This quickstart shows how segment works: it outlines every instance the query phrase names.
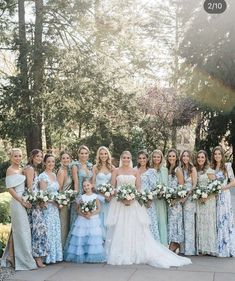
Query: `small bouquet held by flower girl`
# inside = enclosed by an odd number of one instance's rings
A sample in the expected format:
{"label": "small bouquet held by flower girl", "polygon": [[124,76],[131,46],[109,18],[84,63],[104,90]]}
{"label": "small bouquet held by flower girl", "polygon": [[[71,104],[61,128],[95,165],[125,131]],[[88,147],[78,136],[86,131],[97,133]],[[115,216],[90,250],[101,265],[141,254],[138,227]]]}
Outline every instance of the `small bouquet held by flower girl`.
{"label": "small bouquet held by flower girl", "polygon": [[80,211],[84,214],[91,213],[95,211],[97,209],[96,200],[94,199],[95,200],[91,200],[87,202],[81,201],[80,201],[79,205],[80,203]]}
{"label": "small bouquet held by flower girl", "polygon": [[146,189],[146,190],[138,192],[137,195],[137,200],[141,206],[145,205],[148,208],[150,208],[152,202],[154,197],[153,194],[153,192]]}
{"label": "small bouquet held by flower girl", "polygon": [[124,205],[129,206],[130,206],[131,202],[136,199],[137,193],[136,187],[134,185],[128,184],[122,184],[122,185],[118,187],[117,193],[116,195],[117,201],[121,201]]}
{"label": "small bouquet held by flower girl", "polygon": [[157,185],[152,190],[153,196],[158,198],[159,199],[164,199],[166,196],[167,188],[168,187],[163,184],[159,184]]}
{"label": "small bouquet held by flower girl", "polygon": [[176,189],[172,188],[167,188],[167,190],[165,194],[165,197],[170,206],[173,206],[175,202],[176,203],[187,196],[188,193],[185,186],[183,185],[178,185]]}
{"label": "small bouquet held by flower girl", "polygon": [[193,200],[199,200],[200,203],[205,203],[206,201],[211,195],[214,196],[220,193],[221,193],[222,189],[222,185],[220,181],[218,180],[213,180],[215,181],[210,181],[210,182],[207,186],[203,187],[200,187],[198,186],[194,189],[192,197]]}
{"label": "small bouquet held by flower girl", "polygon": [[109,198],[113,196],[115,192],[114,191],[114,187],[110,184],[106,183],[108,184],[103,184],[98,186],[96,189],[98,193],[102,194],[105,198]]}

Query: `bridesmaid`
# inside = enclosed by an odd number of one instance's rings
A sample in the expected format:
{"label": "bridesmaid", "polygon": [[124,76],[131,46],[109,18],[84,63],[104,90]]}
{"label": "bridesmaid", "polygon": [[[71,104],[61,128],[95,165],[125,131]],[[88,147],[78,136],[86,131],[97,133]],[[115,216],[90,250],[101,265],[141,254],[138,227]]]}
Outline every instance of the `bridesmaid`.
{"label": "bridesmaid", "polygon": [[10,205],[11,217],[11,224],[12,228],[10,236],[5,251],[1,260],[1,266],[8,266],[7,261],[13,266],[15,266],[15,270],[28,270],[38,268],[32,255],[31,238],[31,232],[27,214],[26,209],[31,208],[30,204],[23,201],[22,199],[22,195],[25,189],[25,177],[22,173],[20,166],[22,158],[22,154],[21,150],[17,148],[13,148],[10,153],[11,164],[6,173],[6,186],[8,190],[12,197]]}
{"label": "bridesmaid", "polygon": [[[183,211],[182,207],[181,200],[176,201],[172,202],[172,205],[168,207],[168,233],[169,249],[176,253],[179,251],[180,247],[184,240],[183,217]],[[169,178],[169,187],[175,189],[176,189],[178,185],[184,185],[184,180],[183,173],[180,167],[178,167],[179,163],[179,159],[177,151],[174,149],[170,149],[167,153],[167,166]]]}
{"label": "bridesmaid", "polygon": [[[155,169],[155,185],[159,184],[163,184],[168,187],[168,172],[167,168],[163,166],[163,155],[161,151],[162,150],[154,150],[151,155],[151,161],[150,159],[151,167]],[[168,245],[167,223],[167,208],[166,201],[163,199],[157,199],[156,201],[156,205],[158,221],[158,225],[160,237],[160,242],[164,245]]]}
{"label": "bridesmaid", "polygon": [[[72,174],[70,166],[71,161],[71,157],[69,153],[65,151],[60,152],[60,157],[61,165],[59,169],[57,174],[57,178],[59,185],[59,191],[61,192],[66,191],[72,189]],[[64,247],[66,239],[67,236],[69,231],[70,225],[70,213],[69,206],[63,206],[63,207],[60,211],[61,232],[62,247]]]}
{"label": "bridesmaid", "polygon": [[[196,235],[197,241],[197,250],[198,254],[200,254],[216,256],[217,252],[217,246],[216,241],[217,243],[216,226],[216,200],[214,195],[210,195],[207,199],[203,199],[203,201],[196,203],[197,211],[197,217],[196,221],[197,223],[196,227],[197,231]],[[197,180],[198,178],[197,186],[203,189],[207,187],[209,183],[209,181],[215,178],[215,171],[209,167],[209,162],[207,154],[205,150],[200,150],[196,156],[196,160]]]}
{"label": "bridesmaid", "polygon": [[[93,167],[92,163],[88,162],[89,155],[90,151],[88,147],[84,145],[81,145],[78,150],[78,153],[79,161],[75,163],[72,167],[72,177],[74,185],[74,189],[78,191],[79,197],[81,197],[83,190],[82,184],[84,179],[87,178],[85,179],[91,180],[93,175],[92,168]],[[72,212],[71,210],[70,226],[72,227],[77,217],[77,210],[75,213],[74,208]]]}
{"label": "bridesmaid", "polygon": [[218,146],[213,149],[212,154],[212,167],[215,171],[215,175],[217,179],[223,181],[223,187],[222,192],[218,195],[217,202],[217,241],[218,249],[217,249],[219,257],[235,257],[235,231],[231,201],[230,188],[235,186],[235,182],[233,170],[229,164],[226,165],[224,153],[223,149],[219,146]]}
{"label": "bridesmaid", "polygon": [[[49,248],[48,250],[47,228],[43,212],[43,206],[35,206],[37,207],[32,207],[31,212],[29,215],[31,225],[32,243],[32,253],[34,257],[38,267],[41,268],[45,267],[42,261],[42,257],[47,256]],[[26,185],[28,189],[35,193],[39,192],[38,166],[42,163],[43,159],[43,155],[42,151],[38,149],[33,149],[30,153],[29,161],[27,165],[24,170],[24,173],[26,177]]]}
{"label": "bridesmaid", "polygon": [[[142,191],[146,190],[150,191],[155,187],[156,183],[156,181],[155,170],[150,168],[149,161],[148,153],[146,151],[142,150],[138,152],[137,167],[138,170],[140,175],[141,181],[141,189]],[[150,207],[147,210],[151,222],[150,225],[150,229],[153,235],[155,240],[160,241],[160,236],[158,226],[158,220],[157,215],[156,204],[152,203]]]}
{"label": "bridesmaid", "polygon": [[[61,233],[61,229],[59,213],[58,205],[53,202],[49,202],[46,209],[44,211],[45,219],[48,231],[49,251],[50,251],[45,260],[47,264],[51,263],[55,263],[63,260],[62,252]],[[39,175],[40,189],[47,191],[51,194],[54,195],[58,194],[59,186],[55,173],[53,171],[55,167],[55,157],[49,154],[46,154],[44,158],[45,171]]]}
{"label": "bridesmaid", "polygon": [[195,229],[195,227],[196,221],[195,223],[196,215],[196,204],[192,199],[192,194],[193,190],[196,186],[197,182],[197,172],[192,162],[192,156],[190,151],[189,150],[185,150],[181,153],[180,160],[180,165],[182,169],[184,178],[184,181],[188,194],[182,201],[183,205],[183,210],[184,232],[184,242],[183,249],[182,249],[185,255],[195,255],[196,253]]}
{"label": "bridesmaid", "polygon": [[[115,167],[112,164],[112,160],[110,152],[105,146],[101,146],[98,150],[96,156],[96,163],[93,168],[93,176],[92,181],[93,185],[95,188],[102,184],[111,183],[111,174]],[[101,205],[101,210],[100,215],[102,226],[102,232],[103,240],[105,240],[106,234],[106,221],[110,198],[105,198],[104,196],[100,195],[98,199],[100,199]]]}

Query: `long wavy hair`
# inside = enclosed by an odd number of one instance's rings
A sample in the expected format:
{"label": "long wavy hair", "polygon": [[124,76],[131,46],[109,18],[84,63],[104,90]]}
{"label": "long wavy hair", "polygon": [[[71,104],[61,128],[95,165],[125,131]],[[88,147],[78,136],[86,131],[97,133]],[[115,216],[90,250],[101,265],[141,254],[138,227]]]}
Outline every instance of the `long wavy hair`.
{"label": "long wavy hair", "polygon": [[[138,161],[139,156],[141,155],[145,155],[147,160],[146,167],[147,168],[149,168],[150,167],[149,156],[147,152],[148,151],[142,150],[140,150],[137,154],[137,161]],[[140,167],[140,164],[137,162],[137,169],[138,168]]]}
{"label": "long wavy hair", "polygon": [[217,163],[215,159],[214,160],[214,155],[217,150],[221,152],[222,159],[221,160],[220,167],[219,167],[221,171],[222,171],[224,175],[227,175],[227,170],[225,164],[225,156],[224,151],[221,146],[217,146],[212,150],[211,165],[212,169],[216,170]]}
{"label": "long wavy hair", "polygon": [[[195,162],[195,166],[197,171],[202,171],[204,174],[210,165],[208,155],[206,151],[205,150],[201,150],[197,152],[196,155]],[[203,166],[204,167],[199,166],[197,159],[199,155],[200,154],[202,154],[200,153],[204,154],[205,158],[205,162]]]}
{"label": "long wavy hair", "polygon": [[[192,152],[188,150],[183,150],[180,156],[180,165],[183,171],[187,171],[187,172],[189,176],[192,172],[192,168],[194,167],[192,159]],[[188,167],[184,164],[183,160],[183,156],[185,152],[187,152],[189,156],[189,160]]]}
{"label": "long wavy hair", "polygon": [[30,152],[30,156],[29,156],[27,165],[29,165],[33,167],[35,167],[33,161],[34,157],[38,154],[41,153],[43,157],[43,153],[42,150],[38,149],[34,149]]}
{"label": "long wavy hair", "polygon": [[159,169],[160,169],[163,164],[164,160],[164,157],[162,151],[158,149],[156,149],[151,153],[150,160],[150,167],[154,168],[152,167],[154,167],[153,159],[153,155],[156,154],[160,155],[161,157],[161,161]]}
{"label": "long wavy hair", "polygon": [[100,157],[100,152],[101,150],[105,150],[107,152],[108,158],[106,161],[106,166],[107,168],[111,173],[112,169],[112,159],[111,154],[108,148],[104,146],[102,146],[98,148],[96,155],[96,167],[99,172],[101,170],[102,164]]}
{"label": "long wavy hair", "polygon": [[[179,156],[177,150],[173,148],[172,148],[167,151],[166,160],[166,166],[168,170],[172,176],[175,176],[175,168],[179,166]],[[174,167],[172,168],[174,169],[170,169],[171,165],[168,159],[169,155],[172,152],[174,152],[176,156],[176,162]]]}

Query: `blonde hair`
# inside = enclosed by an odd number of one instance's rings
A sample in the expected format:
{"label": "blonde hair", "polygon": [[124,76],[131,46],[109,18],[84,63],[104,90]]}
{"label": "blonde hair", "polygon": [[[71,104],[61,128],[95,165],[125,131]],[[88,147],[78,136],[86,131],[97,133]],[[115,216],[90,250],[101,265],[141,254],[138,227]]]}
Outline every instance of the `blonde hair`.
{"label": "blonde hair", "polygon": [[153,159],[153,155],[156,154],[160,155],[161,157],[161,161],[159,169],[160,167],[161,169],[161,165],[162,166],[164,161],[164,157],[162,151],[158,149],[156,149],[151,153],[150,160],[150,166],[153,167],[154,167]]}
{"label": "blonde hair", "polygon": [[19,148],[12,148],[9,152],[8,154],[10,158],[14,155],[14,153],[18,151],[19,152],[22,154],[22,150]]}
{"label": "blonde hair", "polygon": [[89,153],[90,153],[90,151],[88,147],[84,145],[80,145],[82,146],[79,146],[78,151],[79,154],[83,148],[85,150]]}
{"label": "blonde hair", "polygon": [[99,172],[101,169],[102,163],[100,157],[100,152],[101,150],[105,150],[106,151],[108,155],[108,160],[107,158],[106,165],[107,168],[111,173],[112,169],[112,161],[111,154],[107,147],[103,146],[102,146],[98,148],[96,156],[96,167]]}

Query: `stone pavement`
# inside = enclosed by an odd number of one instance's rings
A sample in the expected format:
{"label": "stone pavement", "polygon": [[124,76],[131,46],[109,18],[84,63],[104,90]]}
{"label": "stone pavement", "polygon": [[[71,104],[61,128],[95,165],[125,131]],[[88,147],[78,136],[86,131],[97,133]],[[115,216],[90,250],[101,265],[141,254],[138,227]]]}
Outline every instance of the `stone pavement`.
{"label": "stone pavement", "polygon": [[[235,281],[235,258],[218,258],[206,256],[197,256],[191,258],[193,264],[179,268],[163,269],[159,269],[146,265],[116,266],[112,266],[104,264],[85,264],[79,265],[71,263],[66,263],[64,262],[48,266],[44,269],[40,269],[31,271],[18,272],[7,281],[110,281],[174,281]],[[232,200],[235,213],[235,187],[232,191]]]}

